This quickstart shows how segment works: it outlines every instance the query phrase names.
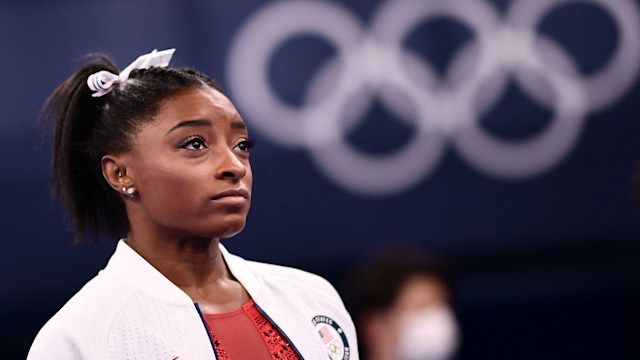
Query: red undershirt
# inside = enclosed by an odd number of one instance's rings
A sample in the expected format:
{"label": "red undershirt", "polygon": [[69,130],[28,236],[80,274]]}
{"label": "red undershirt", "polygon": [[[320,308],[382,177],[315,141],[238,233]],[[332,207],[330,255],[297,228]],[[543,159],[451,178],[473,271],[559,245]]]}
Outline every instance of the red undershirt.
{"label": "red undershirt", "polygon": [[300,360],[290,344],[279,331],[255,306],[255,302],[251,299],[239,309],[219,314],[204,314],[205,319],[219,360]]}

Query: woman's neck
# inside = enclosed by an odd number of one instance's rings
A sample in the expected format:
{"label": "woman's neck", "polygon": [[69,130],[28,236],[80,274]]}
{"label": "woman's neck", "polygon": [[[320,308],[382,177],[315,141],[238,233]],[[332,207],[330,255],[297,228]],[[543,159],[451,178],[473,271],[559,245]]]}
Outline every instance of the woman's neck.
{"label": "woman's neck", "polygon": [[230,272],[225,263],[219,245],[219,239],[193,238],[162,238],[156,237],[152,239],[130,232],[124,241],[167,278],[191,297],[193,301],[198,303],[204,313],[217,313],[236,309],[250,299],[246,291]]}
{"label": "woman's neck", "polygon": [[228,277],[228,272],[219,248],[219,239],[187,238],[161,239],[154,235],[153,239],[130,232],[125,240],[127,244],[137,252],[166,277],[178,286],[199,286],[209,282]]}

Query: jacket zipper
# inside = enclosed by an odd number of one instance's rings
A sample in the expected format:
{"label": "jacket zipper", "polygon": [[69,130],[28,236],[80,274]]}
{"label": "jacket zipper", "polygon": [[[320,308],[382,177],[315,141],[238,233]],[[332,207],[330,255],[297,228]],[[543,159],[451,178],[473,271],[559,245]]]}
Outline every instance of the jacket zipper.
{"label": "jacket zipper", "polygon": [[212,348],[216,360],[218,360],[217,351],[212,339],[210,329],[209,329],[203,314],[197,303],[194,303],[196,309],[203,324]]}
{"label": "jacket zipper", "polygon": [[304,358],[294,344],[286,334],[278,325],[277,323],[273,321],[263,309],[256,303],[254,303],[259,312],[268,319],[273,326],[279,331],[286,340],[291,347],[301,360],[304,360]]}

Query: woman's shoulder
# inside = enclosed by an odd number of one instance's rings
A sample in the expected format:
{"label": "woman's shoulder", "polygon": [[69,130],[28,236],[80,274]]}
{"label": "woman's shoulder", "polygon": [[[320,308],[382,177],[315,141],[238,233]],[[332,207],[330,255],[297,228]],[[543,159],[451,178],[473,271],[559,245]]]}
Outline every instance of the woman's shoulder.
{"label": "woman's shoulder", "polygon": [[284,281],[290,280],[298,284],[300,281],[309,282],[314,285],[331,286],[331,284],[325,279],[319,275],[299,268],[283,265],[254,261],[246,261],[249,265],[261,273],[265,273]]}
{"label": "woman's shoulder", "polygon": [[115,280],[102,274],[99,274],[88,282],[75,294],[65,304],[41,329],[33,342],[28,359],[50,358],[51,354],[74,354],[83,353],[80,348],[85,343],[93,343],[99,339],[106,339],[106,336],[99,335],[108,333],[110,325],[133,292]]}
{"label": "woman's shoulder", "polygon": [[85,284],[60,310],[54,317],[69,318],[90,319],[94,317],[104,317],[112,311],[117,311],[120,306],[133,294],[134,290],[117,280],[101,272]]}
{"label": "woman's shoulder", "polygon": [[311,272],[290,266],[241,259],[250,268],[252,273],[266,286],[273,289],[277,288],[284,292],[288,292],[292,294],[308,294],[313,297],[320,298],[325,298],[331,301],[341,301],[338,293],[331,283],[321,276]]}

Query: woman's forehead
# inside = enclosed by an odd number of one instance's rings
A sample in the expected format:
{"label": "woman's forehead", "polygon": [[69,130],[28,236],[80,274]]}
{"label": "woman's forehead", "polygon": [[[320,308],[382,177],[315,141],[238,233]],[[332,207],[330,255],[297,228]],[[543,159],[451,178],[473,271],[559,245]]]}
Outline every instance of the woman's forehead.
{"label": "woman's forehead", "polygon": [[242,122],[240,115],[231,101],[222,93],[212,88],[207,87],[192,90],[178,94],[166,99],[156,117],[163,127],[173,127],[177,122],[199,119],[207,119],[213,121]]}

